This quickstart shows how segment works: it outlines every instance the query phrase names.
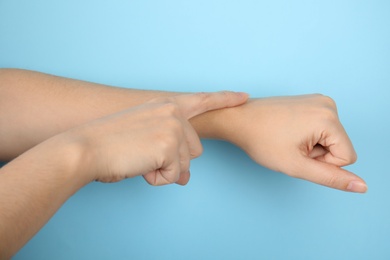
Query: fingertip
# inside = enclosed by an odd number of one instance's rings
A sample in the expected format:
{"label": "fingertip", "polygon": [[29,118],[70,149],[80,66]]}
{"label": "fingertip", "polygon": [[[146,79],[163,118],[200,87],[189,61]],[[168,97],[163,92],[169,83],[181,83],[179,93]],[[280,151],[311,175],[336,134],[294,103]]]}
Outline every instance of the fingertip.
{"label": "fingertip", "polygon": [[232,106],[234,106],[245,103],[249,98],[249,94],[245,92],[241,92],[227,91],[223,91],[226,93],[230,93],[235,96],[234,101],[237,101],[233,103]]}
{"label": "fingertip", "polygon": [[367,184],[361,181],[354,180],[350,182],[349,183],[346,189],[347,191],[359,193],[366,193],[368,189],[368,188]]}
{"label": "fingertip", "polygon": [[219,108],[228,107],[233,107],[241,105],[247,102],[249,98],[249,94],[245,92],[225,91],[223,91],[219,92],[223,94],[223,99],[221,99],[221,107]]}
{"label": "fingertip", "polygon": [[292,176],[307,180],[315,183],[339,190],[360,193],[364,193],[368,191],[367,184],[360,177],[353,173],[335,165],[309,158],[302,163],[300,168],[301,170],[299,174],[295,176],[293,174]]}
{"label": "fingertip", "polygon": [[188,184],[190,177],[190,171],[186,171],[188,172],[181,174],[178,181],[176,182],[175,183],[179,185],[184,186]]}
{"label": "fingertip", "polygon": [[245,92],[235,92],[238,96],[245,100],[247,100],[249,98],[249,94]]}

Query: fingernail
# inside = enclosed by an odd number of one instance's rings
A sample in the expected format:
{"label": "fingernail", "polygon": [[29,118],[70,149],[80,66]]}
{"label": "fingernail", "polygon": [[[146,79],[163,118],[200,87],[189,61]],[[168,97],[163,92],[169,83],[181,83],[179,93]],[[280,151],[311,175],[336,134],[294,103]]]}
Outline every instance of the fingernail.
{"label": "fingernail", "polygon": [[352,181],[348,184],[347,189],[348,191],[361,193],[365,193],[367,190],[367,185],[364,183],[360,181]]}

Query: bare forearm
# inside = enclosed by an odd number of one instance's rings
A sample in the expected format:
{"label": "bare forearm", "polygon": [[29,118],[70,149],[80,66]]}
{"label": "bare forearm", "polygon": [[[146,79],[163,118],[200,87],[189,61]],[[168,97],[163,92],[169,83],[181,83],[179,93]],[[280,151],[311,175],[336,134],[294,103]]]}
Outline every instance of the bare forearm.
{"label": "bare forearm", "polygon": [[158,91],[147,91],[106,86],[94,83],[59,77],[31,71],[12,69],[0,69],[0,141],[1,145],[0,154],[0,160],[10,160],[37,144],[63,131],[91,120],[129,108],[146,102],[154,98],[174,95],[178,93]]}
{"label": "bare forearm", "polygon": [[113,182],[142,175],[148,183],[155,185],[174,183],[185,185],[189,179],[189,160],[202,154],[202,146],[196,133],[187,120],[206,111],[240,105],[248,98],[240,93],[217,93],[184,95],[151,102],[94,120],[49,138],[16,158],[0,170],[0,259],[8,259],[34,235],[69,197],[86,184],[94,180],[106,182]]}
{"label": "bare forearm", "polygon": [[8,259],[30,239],[49,219],[68,198],[89,181],[82,170],[75,167],[78,155],[74,145],[66,140],[56,139],[51,138],[31,149],[8,164],[0,169],[0,259]]}

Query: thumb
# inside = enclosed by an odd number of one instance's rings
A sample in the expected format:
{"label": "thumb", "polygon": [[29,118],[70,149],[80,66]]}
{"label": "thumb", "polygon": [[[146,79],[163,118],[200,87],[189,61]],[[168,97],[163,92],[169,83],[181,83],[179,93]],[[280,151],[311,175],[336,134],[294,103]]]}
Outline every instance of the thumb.
{"label": "thumb", "polygon": [[296,177],[303,179],[322,185],[340,190],[353,192],[364,193],[367,191],[367,186],[363,179],[352,173],[335,165],[320,161],[315,159],[309,158],[305,158],[303,164],[302,170]]}
{"label": "thumb", "polygon": [[187,119],[189,119],[205,112],[213,110],[236,106],[240,105],[244,103],[248,100],[248,94],[242,92],[222,91],[220,92],[212,92],[208,93],[204,92],[184,95],[182,95],[175,97],[175,101],[179,106],[181,110],[183,116]]}

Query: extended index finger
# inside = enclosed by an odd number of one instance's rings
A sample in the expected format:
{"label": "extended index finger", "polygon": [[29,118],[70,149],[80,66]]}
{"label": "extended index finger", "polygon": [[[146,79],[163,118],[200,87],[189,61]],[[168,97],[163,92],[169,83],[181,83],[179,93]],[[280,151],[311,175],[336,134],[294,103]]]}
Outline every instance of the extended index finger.
{"label": "extended index finger", "polygon": [[187,119],[189,119],[205,112],[213,110],[236,106],[240,105],[244,103],[248,100],[248,94],[242,92],[222,91],[220,92],[209,92],[211,93],[202,92],[193,94],[183,95],[175,97],[176,102],[179,106],[181,110],[183,116]]}

